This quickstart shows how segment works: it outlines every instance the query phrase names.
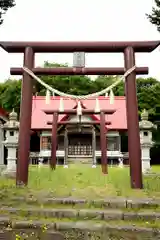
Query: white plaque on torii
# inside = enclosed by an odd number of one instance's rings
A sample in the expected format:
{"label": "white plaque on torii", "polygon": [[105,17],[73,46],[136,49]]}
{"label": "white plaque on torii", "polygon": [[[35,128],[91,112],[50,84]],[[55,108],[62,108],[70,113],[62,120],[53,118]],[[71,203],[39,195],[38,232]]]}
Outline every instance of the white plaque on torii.
{"label": "white plaque on torii", "polygon": [[73,55],[73,67],[82,68],[86,67],[85,66],[85,52],[74,52]]}

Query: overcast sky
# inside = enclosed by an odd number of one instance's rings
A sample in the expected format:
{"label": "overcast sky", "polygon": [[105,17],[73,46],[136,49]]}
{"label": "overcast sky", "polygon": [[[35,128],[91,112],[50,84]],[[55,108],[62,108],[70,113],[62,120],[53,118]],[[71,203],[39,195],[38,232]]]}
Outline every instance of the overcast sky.
{"label": "overcast sky", "polygon": [[[16,7],[15,7],[7,12],[4,23],[0,27],[0,40],[13,41],[109,41],[156,40],[160,40],[160,35],[154,26],[150,24],[145,15],[145,14],[150,12],[155,1],[151,0],[83,0],[79,1],[71,0],[60,0],[56,1],[52,0],[16,0]],[[87,54],[86,59],[86,65],[93,67],[95,66],[100,67],[123,67],[123,55],[119,54]],[[160,80],[160,52],[158,48],[157,50],[150,54],[137,54],[137,66],[149,66],[150,69],[149,76],[155,77]],[[3,81],[9,77],[9,67],[18,67],[22,65],[22,55],[16,54],[10,55],[0,49],[0,81]],[[67,63],[72,64],[72,54],[37,54],[36,59],[36,65],[42,65],[45,60],[62,63],[69,62]]]}

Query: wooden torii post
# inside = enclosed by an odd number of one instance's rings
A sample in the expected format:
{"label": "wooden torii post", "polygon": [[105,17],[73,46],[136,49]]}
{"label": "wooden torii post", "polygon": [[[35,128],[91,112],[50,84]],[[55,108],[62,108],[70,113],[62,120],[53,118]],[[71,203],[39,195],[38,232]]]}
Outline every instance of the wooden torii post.
{"label": "wooden torii post", "polygon": [[[24,66],[31,70],[35,75],[105,75],[122,75],[129,69],[135,65],[135,53],[140,52],[142,53],[147,52],[151,52],[160,45],[160,41],[138,41],[136,42],[0,42],[0,46],[9,53],[24,53]],[[148,68],[144,67],[137,67],[133,72],[126,77],[125,86],[126,103],[127,111],[128,135],[128,139],[129,157],[130,165],[131,187],[140,189],[143,187],[142,180],[141,155],[139,129],[138,114],[138,107],[136,93],[136,74],[148,74]],[[35,53],[58,53],[84,52],[93,53],[123,53],[124,55],[125,68],[34,68],[34,57]],[[22,86],[22,97],[20,111],[20,120],[19,141],[17,165],[17,173],[16,184],[18,185],[22,184],[27,185],[28,181],[29,151],[30,153],[30,130],[31,126],[32,104],[33,81],[31,76],[24,72],[22,68],[11,68],[10,71],[12,75],[23,75]]]}
{"label": "wooden torii post", "polygon": [[51,158],[50,165],[52,169],[55,169],[56,165],[56,159],[57,139],[57,126],[58,124],[63,125],[71,125],[80,124],[95,125],[100,124],[100,135],[101,155],[101,161],[102,171],[105,175],[106,174],[108,173],[107,168],[107,150],[106,125],[110,125],[112,123],[108,121],[106,123],[105,118],[105,114],[112,114],[117,110],[111,109],[113,110],[103,110],[95,112],[95,110],[91,110],[85,109],[82,110],[82,115],[99,114],[100,114],[100,121],[81,122],[77,122],[63,121],[58,122],[58,116],[59,114],[63,114],[72,115],[77,113],[77,111],[76,109],[72,109],[70,110],[64,110],[63,112],[50,110],[44,110],[44,112],[48,115],[53,115],[53,120],[52,122],[48,122],[47,124],[52,125],[52,141],[51,154]]}

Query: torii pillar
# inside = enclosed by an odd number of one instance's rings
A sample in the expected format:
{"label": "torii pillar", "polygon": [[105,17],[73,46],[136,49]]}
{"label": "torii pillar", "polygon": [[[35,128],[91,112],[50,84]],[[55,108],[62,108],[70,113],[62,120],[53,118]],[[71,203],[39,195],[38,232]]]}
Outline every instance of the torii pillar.
{"label": "torii pillar", "polygon": [[[139,188],[139,189],[143,188],[142,177],[141,153],[140,142],[139,122],[138,115],[137,91],[136,88],[136,74],[134,70],[133,72],[126,77],[125,84],[126,104],[127,114],[128,138],[129,160],[130,165],[131,187],[134,188]],[[131,47],[127,47],[124,51],[125,68],[127,70],[135,66],[135,53],[133,48]]]}
{"label": "torii pillar", "polygon": [[[20,115],[20,119],[19,140],[18,153],[17,166],[16,183],[18,186],[21,185],[27,185],[28,181],[28,170],[29,164],[30,144],[30,132],[31,126],[32,106],[32,101],[33,85],[33,81],[32,77],[28,74],[24,72],[23,75],[21,91],[21,98]],[[32,48],[30,47],[26,47],[24,53],[24,66],[29,67],[27,68],[31,69],[34,67],[34,53]]]}

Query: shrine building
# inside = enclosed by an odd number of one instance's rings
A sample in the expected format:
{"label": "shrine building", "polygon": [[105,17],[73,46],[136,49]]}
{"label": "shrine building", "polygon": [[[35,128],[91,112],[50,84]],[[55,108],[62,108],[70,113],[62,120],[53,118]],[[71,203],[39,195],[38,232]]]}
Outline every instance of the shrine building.
{"label": "shrine building", "polygon": [[[66,156],[66,161],[69,162],[81,161],[86,162],[100,163],[101,156],[100,141],[100,116],[95,114],[89,116],[81,114],[81,120],[78,115],[64,115],[59,115],[58,121],[57,152],[56,150],[57,163],[62,164],[64,163],[64,156]],[[35,162],[32,160],[40,158],[47,163],[51,156],[51,147],[52,125],[47,124],[48,122],[52,122],[52,116],[45,114],[44,110],[58,110],[63,99],[63,106],[64,110],[72,109],[76,109],[76,101],[68,98],[62,98],[58,96],[52,97],[49,104],[47,104],[44,96],[33,97],[32,106],[31,133],[31,142],[30,155],[33,163]],[[108,110],[113,109],[117,110],[111,115],[105,115],[105,120],[110,122],[112,124],[106,125],[107,153],[108,161],[117,162],[119,158],[124,157],[122,142],[122,138],[127,131],[126,107],[125,96],[115,96],[114,100],[114,104],[110,104],[109,97],[100,96],[98,99],[100,109],[106,109]],[[82,101],[82,104],[85,109],[94,109],[96,105],[96,98],[92,99],[87,99]],[[97,121],[97,125],[87,124],[87,122],[92,122]],[[62,124],[66,120],[68,124]],[[76,123],[80,121],[81,125]],[[70,121],[73,124],[69,124]]]}

